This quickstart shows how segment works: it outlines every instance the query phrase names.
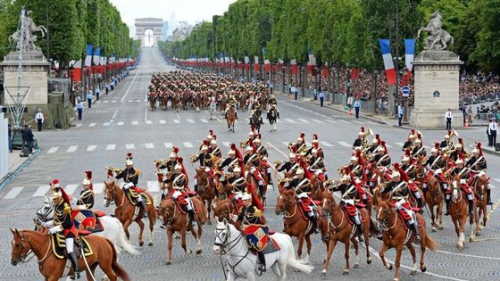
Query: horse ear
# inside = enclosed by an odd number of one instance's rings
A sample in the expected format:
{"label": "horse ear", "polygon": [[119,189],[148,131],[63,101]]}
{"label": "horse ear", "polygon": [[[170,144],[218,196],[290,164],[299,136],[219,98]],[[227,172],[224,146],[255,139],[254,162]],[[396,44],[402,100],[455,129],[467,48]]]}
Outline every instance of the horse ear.
{"label": "horse ear", "polygon": [[227,219],[225,218],[224,217],[223,222],[226,226],[227,222]]}
{"label": "horse ear", "polygon": [[16,227],[15,231],[18,236],[20,236],[20,234],[17,228]]}

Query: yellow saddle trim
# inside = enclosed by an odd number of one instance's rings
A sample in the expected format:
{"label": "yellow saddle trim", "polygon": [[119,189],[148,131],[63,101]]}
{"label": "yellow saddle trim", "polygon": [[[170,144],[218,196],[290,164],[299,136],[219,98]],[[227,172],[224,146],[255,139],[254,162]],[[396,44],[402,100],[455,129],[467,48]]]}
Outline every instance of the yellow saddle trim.
{"label": "yellow saddle trim", "polygon": [[[64,254],[66,246],[65,238],[63,234],[58,233],[54,235],[51,235],[50,237],[52,244],[52,250],[55,256],[59,259],[66,259],[65,255]],[[93,255],[93,251],[90,245],[87,240],[83,237],[75,238],[76,239],[80,239],[82,243],[83,249],[79,247],[81,253],[83,252],[86,257],[91,256]]]}

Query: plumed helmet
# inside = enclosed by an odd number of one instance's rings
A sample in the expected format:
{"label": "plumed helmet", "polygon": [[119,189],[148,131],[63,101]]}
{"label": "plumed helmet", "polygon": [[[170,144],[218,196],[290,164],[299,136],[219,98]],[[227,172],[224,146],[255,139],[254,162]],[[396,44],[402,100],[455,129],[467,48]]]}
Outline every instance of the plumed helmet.
{"label": "plumed helmet", "polygon": [[304,174],[304,170],[302,168],[298,168],[296,172],[296,175],[303,174]]}
{"label": "plumed helmet", "polygon": [[358,157],[354,156],[353,156],[349,159],[352,161],[358,161]]}
{"label": "plumed helmet", "polygon": [[231,149],[231,150],[228,151],[228,155],[235,155],[235,151]]}
{"label": "plumed helmet", "polygon": [[261,143],[261,142],[260,138],[257,138],[252,141],[255,143]]}
{"label": "plumed helmet", "polygon": [[208,150],[208,146],[204,145],[201,147],[202,152],[203,151],[204,151]]}
{"label": "plumed helmet", "polygon": [[315,148],[311,150],[311,153],[314,154],[318,153],[318,150]]}
{"label": "plumed helmet", "polygon": [[242,200],[250,200],[252,199],[252,195],[249,193],[245,192],[242,197]]}
{"label": "plumed helmet", "polygon": [[133,161],[129,159],[130,160],[126,160],[125,164],[128,166],[133,165]]}
{"label": "plumed helmet", "polygon": [[291,152],[289,155],[289,158],[292,158],[290,159],[295,158],[295,154]]}
{"label": "plumed helmet", "polygon": [[241,168],[238,166],[237,166],[233,168],[233,173],[241,173]]}
{"label": "plumed helmet", "polygon": [[397,177],[400,177],[400,173],[398,171],[394,171],[393,173],[392,171],[391,178],[393,179]]}
{"label": "plumed helmet", "polygon": [[422,143],[421,139],[417,139],[416,138],[415,143]]}
{"label": "plumed helmet", "polygon": [[464,163],[462,159],[460,158],[458,158],[455,163],[456,165],[463,164]]}
{"label": "plumed helmet", "polygon": [[84,180],[83,178],[82,185],[90,185],[91,183],[91,181],[89,179],[85,178]]}
{"label": "plumed helmet", "polygon": [[176,158],[177,157],[176,153],[172,152],[171,152],[169,156],[171,158]]}
{"label": "plumed helmet", "polygon": [[246,152],[250,152],[254,150],[253,149],[251,146],[247,146],[245,150]]}
{"label": "plumed helmet", "polygon": [[214,139],[213,138],[210,142],[210,145],[216,145],[217,143],[218,142]]}
{"label": "plumed helmet", "polygon": [[177,163],[174,167],[174,170],[178,171],[182,171],[182,165],[178,163],[178,165]]}
{"label": "plumed helmet", "polygon": [[407,162],[411,159],[406,155],[402,157],[402,162]]}
{"label": "plumed helmet", "polygon": [[350,181],[351,179],[349,175],[344,175],[341,177],[341,181]]}

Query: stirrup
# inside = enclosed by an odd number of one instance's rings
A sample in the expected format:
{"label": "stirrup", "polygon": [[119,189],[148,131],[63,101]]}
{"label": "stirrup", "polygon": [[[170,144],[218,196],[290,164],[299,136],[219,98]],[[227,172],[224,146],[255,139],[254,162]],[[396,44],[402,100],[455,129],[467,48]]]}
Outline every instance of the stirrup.
{"label": "stirrup", "polygon": [[421,241],[421,238],[419,234],[415,234],[414,242],[418,243],[419,242]]}
{"label": "stirrup", "polygon": [[80,272],[77,271],[76,270],[70,278],[71,280],[80,279]]}

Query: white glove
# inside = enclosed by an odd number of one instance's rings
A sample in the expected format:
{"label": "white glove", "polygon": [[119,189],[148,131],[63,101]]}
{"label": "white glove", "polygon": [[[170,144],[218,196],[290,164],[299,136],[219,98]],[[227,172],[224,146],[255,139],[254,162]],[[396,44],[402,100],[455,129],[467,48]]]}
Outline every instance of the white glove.
{"label": "white glove", "polygon": [[50,228],[48,232],[50,234],[54,234],[60,231],[60,229],[61,231],[60,226],[56,226],[51,228]]}
{"label": "white glove", "polygon": [[238,219],[238,215],[232,214],[229,215],[230,220],[233,220],[231,221],[236,222]]}
{"label": "white glove", "polygon": [[254,173],[256,169],[254,168],[256,167],[252,167],[250,170],[251,173]]}
{"label": "white glove", "polygon": [[41,222],[41,226],[45,228],[46,229],[48,229],[50,227],[48,223],[46,222]]}

